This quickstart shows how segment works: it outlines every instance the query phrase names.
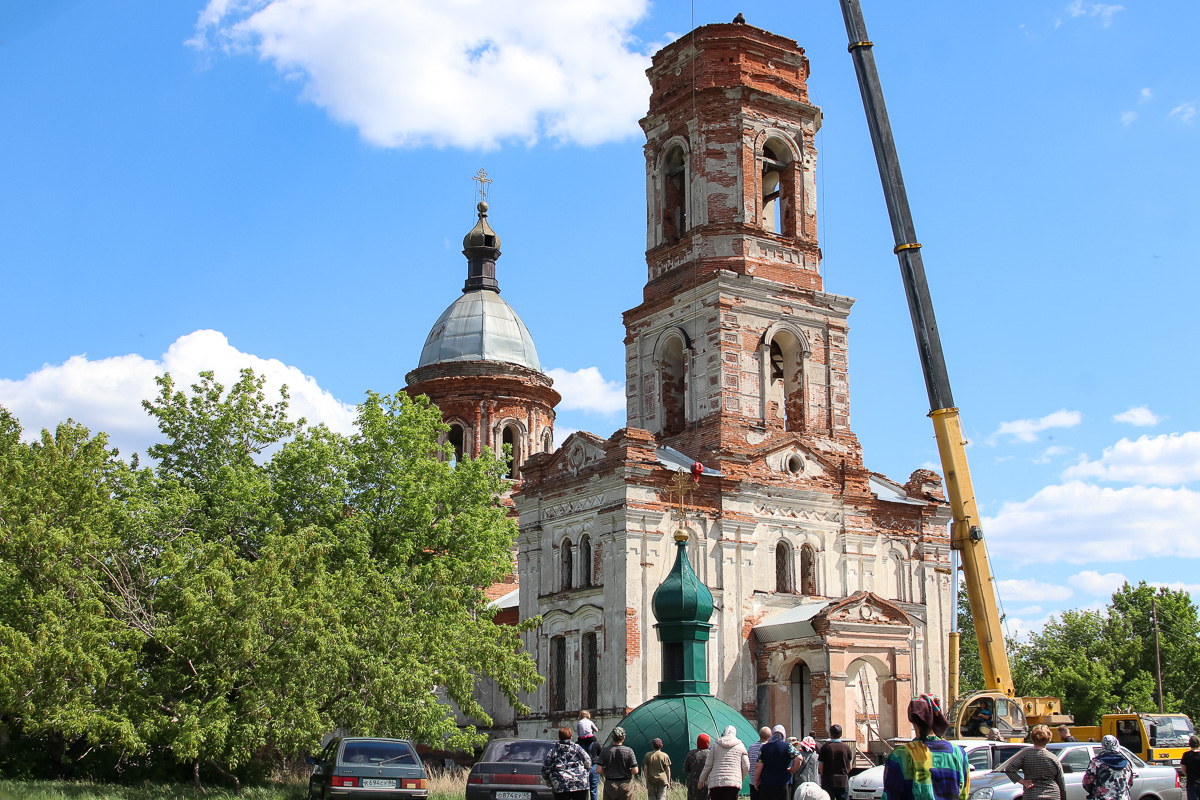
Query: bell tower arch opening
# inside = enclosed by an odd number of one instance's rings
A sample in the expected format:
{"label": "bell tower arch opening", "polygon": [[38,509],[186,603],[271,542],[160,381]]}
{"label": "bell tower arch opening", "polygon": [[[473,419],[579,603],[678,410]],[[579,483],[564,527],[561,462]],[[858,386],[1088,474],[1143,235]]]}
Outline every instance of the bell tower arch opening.
{"label": "bell tower arch opening", "polygon": [[675,142],[669,146],[662,161],[661,174],[659,182],[661,199],[660,210],[660,223],[662,234],[662,243],[671,244],[678,242],[688,229],[688,204],[687,189],[688,183],[687,152],[681,143]]}
{"label": "bell tower arch opening", "polygon": [[671,335],[666,338],[659,355],[660,406],[661,416],[660,433],[665,437],[673,436],[683,432],[687,424],[685,360],[685,347],[682,338],[677,335]]}
{"label": "bell tower arch opening", "polygon": [[761,226],[766,232],[786,236],[795,236],[795,201],[793,188],[794,176],[792,167],[791,148],[779,138],[773,136],[763,145],[760,157],[761,200],[759,209]]}
{"label": "bell tower arch opening", "polygon": [[766,368],[767,388],[764,406],[766,422],[782,423],[786,431],[804,431],[806,426],[806,409],[804,380],[805,358],[809,348],[802,335],[788,326],[773,325],[766,333],[764,352],[767,363]]}

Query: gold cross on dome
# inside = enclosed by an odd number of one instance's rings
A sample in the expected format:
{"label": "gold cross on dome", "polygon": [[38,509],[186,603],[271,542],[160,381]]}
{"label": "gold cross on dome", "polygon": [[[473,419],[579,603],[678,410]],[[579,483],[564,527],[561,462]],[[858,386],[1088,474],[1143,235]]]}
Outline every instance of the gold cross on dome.
{"label": "gold cross on dome", "polygon": [[677,472],[671,483],[672,488],[669,494],[672,503],[675,507],[674,511],[678,521],[678,526],[680,531],[686,528],[686,511],[685,506],[688,497],[694,489],[693,482],[688,473],[681,470]]}
{"label": "gold cross on dome", "polygon": [[480,202],[486,202],[488,195],[488,184],[494,182],[488,176],[485,170],[482,167],[472,179],[477,183],[477,191]]}

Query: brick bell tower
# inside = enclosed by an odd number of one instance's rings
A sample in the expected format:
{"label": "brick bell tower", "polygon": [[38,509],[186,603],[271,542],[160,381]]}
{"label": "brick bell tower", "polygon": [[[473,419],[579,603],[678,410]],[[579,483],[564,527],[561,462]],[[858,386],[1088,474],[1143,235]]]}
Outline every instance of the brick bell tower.
{"label": "brick bell tower", "polygon": [[814,138],[821,124],[821,111],[808,101],[809,61],[795,41],[742,23],[704,25],[657,53],[648,72],[652,90],[648,115],[640,122],[646,134],[647,277],[642,304],[625,313],[629,426],[651,430],[658,440],[714,467],[770,483],[808,476],[843,491],[865,480],[858,441],[850,430],[847,373],[847,317],[853,300],[823,291],[817,231]]}

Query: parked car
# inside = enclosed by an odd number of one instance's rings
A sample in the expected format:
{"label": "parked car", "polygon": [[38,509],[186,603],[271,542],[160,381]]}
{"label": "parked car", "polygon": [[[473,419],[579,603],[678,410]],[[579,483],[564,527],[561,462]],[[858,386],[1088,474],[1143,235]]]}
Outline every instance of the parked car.
{"label": "parked car", "polygon": [[332,739],[319,754],[307,760],[314,767],[309,782],[309,800],[330,800],[334,798],[370,798],[374,800],[414,800],[428,798],[428,774],[413,745],[405,740],[385,738],[347,737]]}
{"label": "parked car", "polygon": [[555,741],[536,739],[496,739],[488,745],[479,762],[473,766],[468,776],[466,790],[466,800],[552,800],[552,791],[541,776],[542,765],[547,755],[556,745]]}
{"label": "parked car", "polygon": [[[971,769],[972,782],[978,776],[991,770],[1011,757],[1020,749],[1030,747],[1030,744],[998,742],[972,739],[968,740],[953,740],[953,743],[963,747],[966,752]],[[883,766],[876,766],[868,769],[851,778],[849,793],[850,800],[879,800],[883,792]]]}
{"label": "parked car", "polygon": [[[1149,765],[1122,746],[1121,751],[1134,765],[1134,779],[1131,791],[1132,800],[1182,800],[1179,777],[1174,767]],[[1063,765],[1068,800],[1085,800],[1086,794],[1081,783],[1090,761],[1098,754],[1101,746],[1094,742],[1072,743],[1055,743],[1050,744],[1047,749],[1059,758]],[[1023,796],[1023,790],[1020,784],[1012,782],[1003,771],[1003,765],[999,765],[990,774],[982,776],[977,782],[972,774],[970,800],[1015,800]]]}

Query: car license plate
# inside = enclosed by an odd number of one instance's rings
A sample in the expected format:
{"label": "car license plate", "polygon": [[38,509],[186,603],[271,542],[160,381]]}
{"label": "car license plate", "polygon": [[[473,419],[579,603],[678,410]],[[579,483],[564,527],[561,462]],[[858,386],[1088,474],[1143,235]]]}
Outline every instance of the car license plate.
{"label": "car license plate", "polygon": [[396,783],[395,779],[379,779],[365,778],[361,780],[361,786],[364,788],[382,788],[393,789],[396,787]]}
{"label": "car license plate", "polygon": [[512,791],[496,791],[495,796],[496,800],[531,800],[532,796],[532,792]]}

